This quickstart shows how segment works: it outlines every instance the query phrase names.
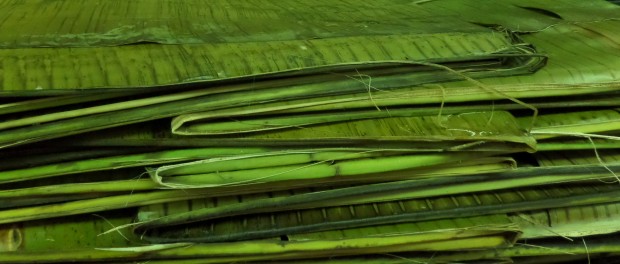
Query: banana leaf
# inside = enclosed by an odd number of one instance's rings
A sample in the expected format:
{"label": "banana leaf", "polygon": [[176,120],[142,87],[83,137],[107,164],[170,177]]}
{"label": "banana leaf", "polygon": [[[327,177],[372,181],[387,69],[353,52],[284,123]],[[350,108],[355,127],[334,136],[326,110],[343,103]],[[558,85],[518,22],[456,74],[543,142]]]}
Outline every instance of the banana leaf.
{"label": "banana leaf", "polygon": [[[464,1],[446,0],[448,1],[431,1],[423,5],[424,9],[439,14],[453,15],[457,14],[459,19],[491,27],[499,26],[518,33],[523,40],[533,44],[550,57],[546,66],[536,73],[523,78],[519,76],[504,78],[488,78],[484,80],[485,84],[490,86],[509,83],[518,84],[551,83],[561,84],[592,83],[608,84],[614,86],[613,82],[617,81],[616,69],[620,63],[620,51],[613,40],[618,39],[618,31],[614,30],[620,24],[617,20],[617,13],[620,8],[604,1],[591,1],[587,3],[579,3],[572,1],[541,2],[537,1],[521,1],[513,0],[504,2],[500,5],[487,5],[483,7]],[[464,82],[446,83],[446,87],[463,86]],[[522,17],[536,17],[527,22]],[[525,6],[531,9],[520,8]],[[558,16],[549,16],[554,13]]]}
{"label": "banana leaf", "polygon": [[0,199],[5,203],[9,198],[13,201],[18,198],[45,199],[43,202],[49,202],[49,199],[53,196],[66,196],[74,194],[79,194],[96,193],[100,195],[103,193],[111,193],[124,192],[129,193],[133,191],[137,192],[147,190],[155,190],[159,185],[148,179],[137,179],[133,180],[121,180],[113,181],[91,182],[79,183],[57,184],[53,184],[42,186],[23,188],[9,189],[0,191]]}
{"label": "banana leaf", "polygon": [[53,108],[55,107],[71,105],[107,99],[121,97],[138,93],[136,92],[128,92],[120,93],[96,93],[85,95],[73,95],[61,96],[45,97],[33,99],[27,98],[8,103],[4,103],[0,104],[0,115],[12,114],[16,113]]}
{"label": "banana leaf", "polygon": [[[574,150],[589,150],[593,151],[595,147],[597,150],[602,149],[620,149],[620,141],[614,139],[596,138],[581,138],[564,138],[548,139],[537,143],[537,150],[541,152],[559,151]],[[616,133],[604,133],[607,135],[614,137],[618,137]]]}
{"label": "banana leaf", "polygon": [[92,159],[125,156],[130,155],[165,151],[167,149],[149,147],[139,148],[112,148],[108,147],[92,148],[84,148],[58,147],[34,146],[31,148],[22,148],[0,153],[0,158],[4,161],[0,166],[0,171],[4,171],[27,168],[36,167],[45,165],[56,164]]}
{"label": "banana leaf", "polygon": [[[416,196],[416,191],[408,186],[408,193],[397,198],[391,193],[384,197],[367,192],[352,199],[344,194],[350,191],[358,191],[369,187],[363,187],[327,191],[311,192],[294,195],[288,193],[268,194],[261,196],[213,198],[171,205],[161,205],[152,210],[147,210],[141,213],[144,217],[136,225],[143,238],[156,243],[187,242],[212,242],[245,239],[250,239],[303,232],[338,229],[347,227],[372,225],[438,219],[467,215],[471,216],[481,214],[522,211],[526,208],[551,208],[612,202],[614,198],[608,197],[616,192],[611,191],[608,196],[601,188],[612,190],[615,186],[598,186],[594,185],[575,190],[569,187],[549,186],[542,190],[524,188],[524,192],[492,189],[495,192],[482,194],[470,193],[475,190],[456,192],[461,194],[454,197],[431,198],[431,194]],[[326,220],[326,209],[337,213],[344,218],[331,221]],[[257,218],[266,224],[247,225],[246,221]],[[365,207],[369,208],[371,213],[360,215],[355,213]],[[432,187],[436,197],[439,191],[442,195],[456,194],[454,192],[442,192]],[[301,215],[314,215],[309,217],[318,223],[306,219]],[[573,200],[563,197],[570,194],[574,196]],[[481,201],[479,195],[486,197],[490,200]],[[181,232],[184,236],[166,235]],[[318,201],[317,196],[330,197]],[[285,223],[280,223],[273,219],[284,219]],[[219,224],[223,225],[218,230],[213,229]],[[427,199],[406,200],[419,197]],[[379,214],[383,210],[387,210],[385,215]],[[167,208],[176,208],[170,213]],[[145,229],[152,231],[144,235]],[[436,206],[446,205],[445,209]],[[333,206],[345,206],[340,209]],[[460,189],[467,188],[461,184]],[[287,225],[288,220],[293,223]],[[603,197],[596,198],[597,194]]]}
{"label": "banana leaf", "polygon": [[[300,235],[300,241],[294,240],[287,241],[273,240],[202,244],[181,244],[169,246],[157,245],[138,247],[123,247],[90,249],[89,247],[105,244],[115,239],[123,239],[118,234],[116,238],[101,238],[102,241],[86,241],[86,245],[78,245],[71,250],[67,250],[53,241],[47,242],[42,241],[16,252],[8,253],[1,253],[0,263],[21,263],[28,259],[40,262],[82,261],[95,260],[99,261],[120,260],[126,261],[168,259],[201,259],[206,263],[219,263],[229,261],[276,260],[330,257],[357,254],[385,253],[415,250],[420,251],[441,251],[461,249],[481,249],[512,244],[518,232],[513,224],[504,215],[496,215],[486,217],[460,218],[435,222],[422,223],[415,225],[397,225],[376,229],[370,233],[351,230],[337,237],[323,234],[318,236],[327,237],[323,239],[315,237],[309,240]],[[60,222],[45,225],[49,230],[41,230],[35,225],[24,228],[24,235],[31,239],[36,239],[42,236],[52,240],[68,228]],[[92,237],[97,237],[96,232],[106,225],[115,224],[99,219],[94,225],[79,221],[74,230],[79,230]],[[120,240],[119,245],[129,243]]]}
{"label": "banana leaf", "polygon": [[378,253],[394,251],[424,250],[439,247],[451,247],[455,249],[462,246],[478,245],[485,247],[504,243],[505,239],[501,237],[468,238],[422,243],[417,243],[417,237],[406,236],[396,241],[385,239],[370,238],[366,239],[353,239],[349,241],[309,241],[284,243],[280,241],[272,242],[217,243],[203,244],[177,244],[172,247],[168,245],[158,245],[124,248],[80,250],[53,252],[37,252],[33,254],[29,252],[11,252],[3,254],[0,263],[30,263],[34,261],[40,263],[49,263],[71,261],[83,261],[120,260],[129,261],[133,260],[170,259],[176,260],[186,258],[201,259],[201,263],[227,263],[243,261],[263,261],[314,258],[325,258],[337,255],[354,255]]}
{"label": "banana leaf", "polygon": [[124,224],[131,220],[136,211],[132,209],[107,212],[102,212],[98,214],[88,214],[59,218],[24,222],[15,226],[15,230],[20,233],[22,244],[13,251],[18,252],[29,252],[33,254],[40,252],[60,251],[112,247],[123,247],[138,246],[142,245],[138,237],[136,237],[130,232],[124,230],[104,235],[101,234],[116,226]]}
{"label": "banana leaf", "polygon": [[[388,201],[418,197],[436,196],[442,194],[454,194],[534,185],[598,179],[613,179],[607,170],[599,166],[569,166],[557,168],[526,168],[520,169],[513,174],[507,173],[502,176],[492,174],[477,176],[467,176],[463,175],[452,177],[435,177],[424,179],[362,186],[345,189],[337,189],[321,199],[330,199],[333,195],[345,197],[352,195],[350,199],[340,199],[339,203],[355,203],[366,202],[363,197],[374,194],[382,194],[374,197],[375,201]],[[102,211],[176,201],[185,201],[207,197],[213,197],[259,193],[267,191],[280,191],[306,187],[313,186],[311,182],[296,186],[284,182],[280,184],[269,183],[264,185],[250,185],[243,188],[237,187],[208,188],[204,189],[165,190],[129,193],[106,197],[39,206],[32,206],[7,210],[0,210],[0,223],[11,223],[15,222]],[[300,196],[301,205],[313,207],[318,205],[311,204],[314,198],[307,198]],[[398,175],[393,177],[402,179],[408,176]],[[295,203],[300,202],[287,198],[288,202]],[[421,188],[413,193],[411,188]],[[608,168],[616,169],[613,165]],[[367,202],[374,202],[368,198]],[[366,190],[367,186],[373,187]]]}
{"label": "banana leaf", "polygon": [[[415,263],[428,263],[430,259],[435,263],[440,264],[455,263],[455,260],[437,260],[432,257],[441,254],[432,254],[428,256],[422,253],[418,253],[413,256],[408,256],[404,257],[399,254],[392,253],[390,254],[366,255],[359,256],[343,257],[338,258],[334,257],[319,259],[293,260],[277,261],[270,261],[270,263],[279,264],[285,263],[300,264],[317,264],[321,263],[336,264],[354,264],[358,263],[363,264],[392,264]],[[511,264],[515,263],[511,259],[505,258],[500,259],[496,258],[497,259],[483,260],[478,260],[470,262],[464,261],[460,261],[457,263],[497,264]],[[205,260],[175,260],[175,263],[186,264],[194,264],[205,263]],[[153,260],[148,263],[169,263],[169,261],[162,261]],[[260,261],[255,262],[245,262],[248,263],[265,263]]]}
{"label": "banana leaf", "polygon": [[[53,138],[128,124],[175,116],[181,114],[246,104],[255,101],[278,101],[332,94],[341,94],[368,89],[356,79],[342,77],[333,81],[324,81],[319,83],[303,84],[298,80],[291,85],[291,80],[286,79],[235,85],[231,87],[224,86],[214,90],[204,89],[165,95],[159,97],[147,98],[92,107],[87,109],[68,111],[30,118],[23,120],[14,120],[4,125],[7,130],[0,132],[0,146],[6,147]],[[449,72],[441,74],[416,70],[416,66],[409,63],[401,63],[407,72],[394,76],[377,76],[373,77],[375,89],[384,89],[437,81],[453,79],[462,77]],[[476,71],[469,69],[466,74],[476,77]],[[233,91],[228,93],[213,94],[219,91]],[[46,122],[33,126],[24,126],[39,122]],[[259,87],[273,87],[277,88],[255,89]],[[317,77],[309,79],[316,81]],[[479,75],[489,71],[482,71]],[[209,95],[209,100],[204,99]],[[363,73],[368,75],[373,73]]]}
{"label": "banana leaf", "polygon": [[[25,73],[17,69],[3,72],[4,86],[15,92],[51,92],[71,89],[100,88],[147,87],[201,81],[218,80],[289,71],[297,72],[301,69],[306,71],[325,66],[359,62],[402,60],[422,61],[429,59],[444,60],[448,57],[476,56],[502,51],[509,47],[511,38],[477,25],[461,23],[427,23],[433,15],[415,6],[394,3],[365,10],[382,18],[386,24],[372,23],[360,28],[348,19],[344,20],[338,13],[326,12],[315,6],[305,9],[297,4],[263,3],[272,7],[267,12],[249,3],[237,3],[232,6],[253,12],[242,25],[219,15],[212,16],[188,10],[231,10],[235,15],[246,16],[247,12],[232,11],[230,3],[216,2],[207,5],[198,1],[183,3],[174,11],[147,1],[109,3],[105,12],[98,15],[87,15],[86,2],[58,3],[53,8],[33,9],[33,5],[45,5],[44,2],[25,3],[16,1],[4,3],[10,11],[0,15],[22,14],[35,10],[40,10],[36,17],[46,17],[55,14],[46,24],[55,28],[55,35],[35,33],[45,29],[38,23],[26,23],[8,19],[0,43],[8,64],[27,66],[30,78],[25,78]],[[92,17],[106,19],[101,14],[119,14],[138,7],[149,12],[141,13],[139,17],[149,17],[153,24],[147,25],[130,14],[108,18],[118,23],[106,23]],[[97,23],[98,27],[87,30],[62,26],[66,17],[83,20],[84,24]],[[318,15],[340,24],[337,30],[315,22]],[[330,10],[337,8],[352,9],[348,5],[333,3],[323,8]],[[173,19],[166,13],[182,11],[186,14]],[[274,18],[282,21],[282,25],[296,25],[292,31],[290,26],[274,26]],[[293,7],[303,11],[292,17],[288,10]],[[30,38],[24,38],[20,32],[30,30]],[[185,63],[191,58],[202,58],[192,63]],[[267,33],[257,25],[263,25],[270,29]],[[55,48],[51,49],[31,49],[42,46]],[[20,27],[7,26],[20,22]],[[363,20],[367,20],[367,16],[356,15]],[[49,63],[28,63],[45,60]],[[64,59],[70,53],[72,61]],[[159,45],[150,43],[176,44],[172,45]],[[180,23],[181,16],[188,21]],[[43,78],[50,74],[54,78]]]}
{"label": "banana leaf", "polygon": [[[412,263],[412,261],[422,263],[424,263],[424,259],[420,258],[412,258],[404,259],[396,257],[376,257],[362,256],[360,257],[353,257],[331,258],[308,260],[296,260],[274,261],[270,261],[270,263],[281,263],[304,264],[314,264],[318,263],[339,264],[352,264],[356,263],[367,264],[395,264]],[[186,264],[191,264],[206,263],[204,259],[191,259],[189,260],[175,260],[175,263]],[[148,263],[169,263],[169,261],[163,260],[164,261],[152,260]],[[258,263],[256,262],[245,262],[248,263]]]}
{"label": "banana leaf", "polygon": [[[7,130],[9,129],[36,125],[85,116],[90,116],[102,113],[125,110],[154,105],[162,104],[210,94],[216,91],[208,91],[204,90],[195,90],[184,92],[169,93],[161,95],[157,94],[149,94],[137,96],[138,92],[113,93],[109,94],[95,94],[77,98],[81,98],[82,103],[91,101],[95,101],[93,105],[80,105],[73,107],[58,108],[46,111],[40,110],[33,114],[25,116],[21,112],[18,116],[0,124],[0,130]],[[34,104],[34,109],[48,106],[37,101],[27,101],[23,104]],[[74,103],[75,99],[68,102],[66,98],[65,100],[56,101],[56,104],[63,104]],[[122,97],[116,98],[112,102],[103,100],[115,97]],[[68,95],[69,99],[73,99],[74,95]],[[130,98],[126,95],[134,95]]]}
{"label": "banana leaf", "polygon": [[406,149],[424,152],[449,151],[481,151],[501,153],[524,151],[532,152],[535,144],[534,140],[528,136],[525,130],[516,124],[513,117],[508,112],[482,112],[438,117],[434,116],[371,119],[332,124],[318,125],[301,128],[294,128],[281,131],[268,131],[257,133],[211,137],[186,137],[170,134],[170,130],[164,131],[157,124],[136,126],[124,129],[114,129],[99,133],[92,133],[70,138],[48,142],[45,146],[65,146],[84,147],[125,146],[141,147],[150,146],[168,147],[199,146],[263,146],[295,148],[307,148],[313,146],[327,146],[338,147],[343,145],[373,148],[394,149]]}
{"label": "banana leaf", "polygon": [[[283,102],[257,104],[213,111],[180,115],[172,120],[172,133],[182,135],[213,135],[240,132],[250,132],[301,127],[314,124],[376,118],[439,115],[502,110],[521,110],[524,106],[503,100],[491,101],[499,98],[480,95],[479,99],[485,99],[490,101],[476,101],[467,103],[459,103],[459,100],[472,100],[470,90],[467,95],[454,89],[433,87],[421,88],[408,90],[402,89],[387,91],[373,89],[371,101],[367,92],[340,96],[321,97]],[[620,105],[620,97],[615,93],[600,93],[599,89],[566,85],[555,89],[553,94],[546,94],[539,92],[549,90],[549,86],[534,88],[536,87],[494,87],[505,94],[521,98],[536,97],[531,99],[521,99],[525,102],[539,109],[577,107],[599,107],[604,106],[615,107]],[[588,99],[581,96],[559,96],[568,93],[572,95],[589,92]],[[441,93],[433,92],[433,88]],[[523,88],[523,93],[517,90]]]}
{"label": "banana leaf", "polygon": [[[442,168],[418,169],[413,172],[405,170],[387,174],[372,174],[362,175],[353,182],[345,180],[322,182],[314,180],[300,181],[293,183],[287,181],[243,186],[227,186],[202,189],[172,191],[162,190],[156,190],[159,185],[150,180],[136,178],[136,170],[128,170],[116,180],[105,180],[117,175],[105,171],[88,174],[80,174],[45,179],[35,185],[32,181],[18,182],[9,185],[7,189],[0,192],[0,201],[7,205],[15,203],[36,205],[37,204],[59,202],[64,200],[68,202],[39,206],[28,206],[4,211],[2,218],[10,222],[14,221],[18,218],[23,220],[38,219],[60,216],[103,211],[172,201],[176,201],[207,197],[248,194],[269,191],[280,191],[311,186],[348,186],[352,183],[372,183],[399,180],[410,178],[422,178],[456,176],[466,176],[476,174],[499,172],[514,169],[514,160],[502,158],[484,158],[462,163],[463,167],[457,166],[449,166]],[[73,201],[68,197],[80,197],[80,195],[94,195],[100,197]],[[72,178],[80,179],[84,177],[92,178],[92,181],[79,181]]]}
{"label": "banana leaf", "polygon": [[[251,69],[247,72],[249,64],[241,65],[226,63],[219,65],[222,60],[217,57],[211,58],[215,54],[232,56],[229,50],[239,50],[250,51],[254,48],[260,51],[244,54],[244,59],[237,62],[252,61],[264,61],[262,48],[274,50],[274,46],[266,44],[264,39],[259,42],[251,36],[245,36],[254,40],[221,44],[210,41],[205,44],[169,46],[147,45],[132,45],[103,48],[73,49],[78,44],[67,44],[73,41],[46,40],[52,47],[63,47],[54,49],[55,55],[44,54],[52,49],[29,50],[21,47],[18,40],[12,44],[11,54],[25,53],[31,55],[26,60],[36,61],[38,57],[62,56],[61,52],[70,52],[77,62],[86,57],[78,53],[84,51],[92,53],[103,54],[99,59],[112,61],[128,59],[132,61],[110,64],[96,62],[98,69],[89,69],[90,63],[86,66],[66,65],[60,60],[51,60],[58,64],[49,67],[53,70],[61,70],[65,67],[78,68],[71,70],[62,70],[65,74],[83,70],[89,72],[80,76],[89,76],[92,83],[80,85],[79,89],[92,88],[137,86],[157,86],[182,82],[202,82],[206,80],[225,79],[271,73],[289,71],[291,75],[307,74],[326,70],[331,71],[341,69],[355,69],[360,78],[372,75],[376,88],[389,88],[382,79],[381,74],[377,76],[371,71],[365,73],[363,68],[379,68],[392,65],[409,72],[413,68],[422,68],[422,71],[409,77],[406,75],[399,77],[397,86],[407,85],[403,80],[408,78],[415,83],[433,82],[440,81],[439,75],[444,75],[448,80],[461,77],[440,69],[438,73],[426,73],[428,66],[424,61],[435,63],[446,63],[455,69],[467,69],[466,74],[478,77],[494,75],[516,74],[510,68],[526,73],[537,68],[545,60],[538,56],[529,56],[534,50],[519,42],[512,47],[510,42],[518,41],[515,37],[501,33],[495,33],[483,28],[471,25],[464,28],[480,30],[479,34],[486,34],[490,41],[478,36],[463,39],[461,45],[452,45],[460,38],[458,33],[453,33],[456,27],[442,27],[432,38],[428,38],[428,33],[408,35],[399,34],[409,45],[413,44],[416,48],[403,50],[401,45],[395,45],[395,36],[385,36],[381,34],[369,36],[356,36],[360,33],[355,33],[350,37],[343,37],[343,32],[324,40],[312,40],[324,44],[313,45],[311,50],[318,49],[312,55],[320,58],[321,62],[313,63],[311,58],[305,58],[293,68],[267,61],[267,65],[250,64],[261,69]],[[212,89],[191,91],[180,97],[173,94],[158,98],[146,98],[144,103],[138,102],[125,102],[99,106],[81,110],[60,112],[31,118],[26,120],[16,120],[3,124],[4,128],[15,128],[4,133],[6,141],[2,141],[2,135],[0,135],[0,141],[5,143],[5,147],[113,126],[165,117],[206,108],[210,109],[219,105],[231,105],[232,101],[203,103],[197,98],[178,101],[178,99],[204,94],[247,89],[255,89],[259,87],[285,86],[292,81],[255,82],[253,78],[252,85],[232,85],[232,87],[216,87]],[[168,63],[164,64],[153,61],[153,57],[160,58],[156,54],[162,50],[173,53],[178,46],[185,55],[191,49],[206,49],[209,53],[207,62],[213,63],[218,72],[210,74],[204,73],[204,69],[198,65]],[[43,80],[27,79],[31,82],[36,81],[39,92],[52,92],[64,89],[75,89],[74,84],[62,84],[62,81],[71,80],[65,76],[60,80],[52,79],[53,85],[45,85]],[[135,67],[133,71],[125,69],[112,69],[101,71],[106,76],[94,76],[103,65],[109,65],[113,68],[123,65],[141,65],[146,57],[149,65],[156,65],[155,72],[143,72],[133,75],[139,67]],[[350,78],[345,72],[335,78],[311,77],[315,80],[344,79],[340,84],[329,85],[328,89],[342,93],[342,83],[364,84],[359,80]],[[193,70],[173,68],[182,66],[197,66],[202,73],[192,77],[186,76],[176,81],[156,80],[164,76],[173,78],[175,74],[185,73],[196,74]],[[297,44],[290,44],[301,41],[285,39],[275,43],[282,45],[275,49],[279,52],[285,52],[284,46],[289,45],[295,49],[295,55],[299,54],[299,47],[307,47],[307,40]],[[320,86],[310,93],[305,90],[289,93],[279,94],[280,97],[266,97],[261,100],[277,100],[282,97],[294,98],[296,96],[321,94]],[[346,41],[350,55],[356,59],[352,61],[332,54],[332,48],[342,46],[336,43]],[[355,41],[360,47],[356,48],[348,44],[354,38],[386,38],[390,41],[375,40]],[[84,39],[96,39],[96,44],[101,42],[97,34],[78,35],[78,38],[90,43]],[[115,40],[125,44],[132,43],[124,35]],[[29,127],[16,128],[17,127],[47,121],[33,129]],[[405,56],[405,60],[393,54],[404,55],[413,52],[416,56]],[[476,73],[475,68],[485,69],[494,66],[493,71],[486,70]],[[18,10],[22,10],[24,4],[11,3]],[[163,105],[152,106],[152,102],[170,102]],[[7,38],[20,38],[18,34],[7,34]],[[35,75],[35,65],[29,65],[29,71]],[[20,77],[11,75],[10,80],[19,82]],[[387,57],[379,59],[377,51],[381,51]],[[110,113],[105,112],[119,109],[132,110]],[[129,56],[119,56],[119,51],[126,51]],[[22,72],[10,72],[6,71],[7,75],[15,74],[20,76]],[[108,73],[112,74],[117,73],[118,79],[108,76]],[[192,55],[199,57],[201,51],[194,51]],[[355,52],[367,53],[366,59]],[[13,63],[21,65],[21,56]],[[374,50],[370,43],[376,43],[379,47]],[[155,50],[148,54],[136,55],[140,53],[149,52],[149,49]],[[86,60],[90,62],[93,56],[89,54]],[[125,82],[125,85],[113,84],[119,81]],[[171,57],[169,53],[165,55],[166,61]],[[157,109],[158,115],[149,114]],[[326,47],[325,54],[318,51]],[[22,89],[17,85],[13,84],[14,89]],[[115,119],[115,124],[105,123]],[[447,50],[438,49],[433,46],[443,47]],[[113,52],[113,57],[104,53]],[[262,58],[247,58],[255,55]],[[383,34],[395,33],[393,31],[387,31]],[[260,101],[253,92],[252,97]],[[77,35],[66,33],[73,38]],[[292,63],[288,59],[283,64]],[[304,83],[297,79],[294,83]],[[51,76],[64,76],[58,73]],[[106,42],[112,39],[105,37]],[[333,62],[325,61],[333,58]],[[236,97],[242,98],[243,93]],[[473,62],[469,67],[467,62]],[[136,75],[138,80],[132,80]],[[30,85],[20,85],[25,88]],[[186,109],[191,105],[193,109]],[[240,47],[231,48],[231,45]],[[526,55],[520,58],[519,54]],[[7,56],[7,60],[13,57]],[[30,47],[29,43],[24,45]],[[288,58],[287,54],[283,58]],[[277,69],[273,69],[275,64]]]}
{"label": "banana leaf", "polygon": [[541,152],[537,153],[534,155],[538,163],[542,166],[557,166],[579,164],[586,164],[597,165],[601,167],[620,163],[620,149],[611,149],[595,150],[591,145],[590,149],[578,150],[573,150]]}
{"label": "banana leaf", "polygon": [[147,177],[143,172],[143,168],[130,168],[126,169],[121,169],[66,175],[59,177],[42,178],[36,180],[22,181],[5,184],[0,185],[0,208],[3,209],[32,206],[36,205],[55,204],[72,201],[87,200],[102,198],[118,195],[125,195],[138,193],[153,190],[158,190],[158,186]]}
{"label": "banana leaf", "polygon": [[533,257],[556,256],[579,255],[586,261],[591,253],[595,257],[601,257],[617,255],[619,251],[618,239],[615,233],[610,235],[592,236],[581,239],[575,239],[572,241],[562,238],[528,240],[527,243],[516,243],[513,247],[500,249],[489,250],[485,250],[474,252],[467,252],[441,256],[440,259],[444,257],[455,259],[480,259],[504,257],[509,257],[513,258],[522,257]]}
{"label": "banana leaf", "polygon": [[511,263],[536,264],[544,264],[567,263],[607,263],[614,259],[613,252],[612,254],[606,253],[585,253],[580,254],[572,253],[568,253],[561,255],[546,256],[526,257],[515,257],[510,259],[514,261]]}
{"label": "banana leaf", "polygon": [[[535,125],[531,133],[538,139],[544,139],[556,137],[562,137],[573,136],[582,137],[599,132],[605,132],[609,131],[620,130],[620,114],[615,110],[597,110],[593,111],[572,112],[553,114],[542,115],[537,117]],[[526,126],[532,122],[531,117],[524,117],[517,120],[522,126]]]}
{"label": "banana leaf", "polygon": [[570,239],[577,240],[581,237],[615,233],[620,231],[620,225],[617,220],[620,209],[619,203],[606,203],[606,204],[561,208],[548,209],[543,211],[520,213],[511,217],[513,222],[519,224],[523,234],[519,239],[532,239],[548,237],[564,237]]}
{"label": "banana leaf", "polygon": [[77,184],[78,185],[84,183],[99,183],[119,181],[135,180],[146,179],[143,167],[130,167],[126,168],[122,168],[110,170],[106,170],[89,172],[63,175],[59,177],[44,177],[44,178],[0,184],[0,191],[10,191],[18,189],[43,188],[48,186]]}
{"label": "banana leaf", "polygon": [[14,223],[33,220],[97,212],[134,207],[144,205],[167,202],[183,200],[208,196],[209,192],[202,190],[198,191],[188,190],[180,190],[176,191],[162,190],[163,191],[141,192],[82,200],[72,201],[55,204],[25,207],[3,210],[0,211],[0,224],[9,223]]}
{"label": "banana leaf", "polygon": [[0,171],[0,183],[4,183],[36,179],[55,176],[110,169],[115,169],[166,163],[185,161],[208,157],[258,152],[267,150],[263,148],[203,148],[201,149],[195,149],[173,150],[120,156],[104,157],[91,159],[72,161],[61,163],[44,165],[5,171]]}
{"label": "banana leaf", "polygon": [[[37,182],[28,181],[21,184],[1,185],[5,190],[0,190],[0,197],[3,201],[11,199],[11,201],[27,199],[34,200],[39,200],[44,203],[50,203],[50,198],[59,197],[66,197],[70,195],[94,193],[134,193],[161,188],[159,184],[145,177],[141,179],[135,176],[141,174],[134,170],[126,172],[128,176],[115,180],[105,179],[111,176],[109,172],[105,171],[100,172],[105,180],[82,182],[72,177],[63,177],[63,182],[56,178],[47,179],[47,181]],[[399,171],[376,174],[359,175],[354,181],[347,181],[346,179],[332,180],[325,183],[314,180],[303,183],[292,184],[288,181],[281,184],[274,183],[260,185],[254,190],[279,190],[292,187],[299,188],[305,186],[337,186],[355,183],[373,183],[416,178],[417,179],[437,177],[460,176],[501,172],[514,169],[517,165],[512,158],[490,157],[459,162],[457,165],[449,164],[439,168],[429,168],[425,169],[419,168],[409,172]],[[210,188],[212,194],[225,194],[231,192],[230,188]],[[249,188],[237,188],[238,192],[247,192]],[[91,176],[83,176],[90,178],[99,178]],[[76,177],[83,177],[79,173]]]}
{"label": "banana leaf", "polygon": [[7,210],[32,206],[55,204],[65,203],[99,198],[113,196],[114,192],[107,193],[103,193],[89,192],[91,193],[72,194],[59,196],[47,197],[20,197],[9,199],[0,199],[1,204],[0,205],[0,210]]}
{"label": "banana leaf", "polygon": [[[487,5],[461,0],[423,1],[381,1],[357,3],[296,3],[285,1],[189,1],[164,6],[152,1],[106,1],[95,8],[86,1],[7,0],[0,4],[0,59],[0,115],[0,150],[0,205],[0,261],[6,263],[55,262],[131,262],[140,261],[194,263],[267,262],[306,259],[307,264],[338,256],[334,263],[353,263],[370,254],[389,254],[363,260],[376,263],[509,261],[549,263],[562,260],[597,262],[619,253],[615,235],[598,235],[618,231],[613,219],[618,196],[617,177],[617,116],[620,60],[618,6],[602,1],[559,1],[509,0]],[[329,147],[398,149],[451,158],[466,154],[463,164],[360,174],[357,179],[301,180],[183,190],[158,190],[148,179],[132,180],[114,172],[118,161],[126,171],[213,158],[200,156],[151,160],[138,154],[183,152],[190,148],[231,147],[252,149],[252,153]],[[506,122],[513,132],[482,136],[484,125],[473,138],[466,133],[445,135],[434,131],[404,134],[388,132],[413,123],[408,121],[422,116],[436,123],[437,132],[455,128],[445,120],[470,112],[481,112],[474,123],[505,128],[495,115],[520,116],[521,122]],[[228,164],[227,170],[243,172],[335,159],[330,157],[291,162],[256,159],[265,165]],[[212,175],[222,167],[181,166],[168,169],[170,179],[203,173]],[[126,228],[113,228],[131,222],[136,211],[102,213],[106,220],[80,214],[141,206],[135,233]],[[221,241],[263,238],[267,240],[203,244],[159,244],[143,246],[139,235],[148,241],[168,243],[185,239]],[[364,123],[359,132],[328,141],[319,132],[336,134],[333,129]],[[506,215],[526,229],[525,240],[511,247],[517,228]],[[397,233],[396,227],[410,230],[424,222],[432,232]],[[215,133],[244,132],[230,136],[181,137]],[[477,220],[469,225],[454,228],[465,217]],[[129,237],[131,243],[115,232],[97,235],[112,228]],[[489,221],[492,217],[501,218],[500,228]],[[375,139],[362,134],[377,128]],[[130,91],[140,95],[115,97]],[[184,221],[160,224],[176,217]],[[570,241],[561,236],[585,236]],[[285,141],[272,136],[289,134]],[[71,233],[66,243],[57,242]]]}
{"label": "banana leaf", "polygon": [[[454,162],[469,161],[478,157],[467,152],[444,154],[390,155],[383,151],[371,153],[323,153],[299,155],[274,155],[266,156],[248,155],[217,159],[205,160],[189,163],[164,166],[150,172],[152,180],[162,186],[172,188],[200,188],[224,186],[246,186],[252,184],[261,184],[285,181],[292,185],[296,185],[295,182],[312,180],[320,182],[341,181],[348,181],[344,178],[350,178],[349,182],[354,182],[358,176],[369,178],[366,174],[380,174],[384,172],[407,170],[411,173],[415,173],[415,169],[427,170],[433,167],[441,167],[445,164]],[[279,159],[277,163],[294,158],[301,155],[305,164],[291,159],[291,165],[269,166],[260,162],[266,158]],[[237,165],[241,163],[251,167],[246,169]],[[250,164],[259,164],[257,167]]]}
{"label": "banana leaf", "polygon": [[[457,32],[481,32],[480,26],[447,20],[420,6],[394,2],[364,3],[352,7],[342,3],[323,4],[319,6],[307,3],[281,3],[273,1],[261,2],[264,6],[257,6],[255,2],[231,3],[223,1],[215,1],[207,5],[200,1],[192,0],[168,7],[143,0],[130,3],[116,1],[108,3],[101,8],[109,12],[99,12],[91,9],[88,1],[63,2],[50,4],[45,1],[6,1],[5,6],[17,17],[31,16],[35,17],[46,17],[53,13],[47,24],[41,25],[37,19],[20,23],[18,19],[8,19],[1,29],[6,32],[0,40],[4,48],[35,47],[68,47],[115,46],[142,42],[168,44],[233,43],[315,39],[365,35],[378,36],[389,34],[400,35],[409,33],[418,34]],[[522,16],[532,19],[535,23],[543,26],[554,21],[538,17],[539,15],[512,7]],[[65,17],[73,17],[84,23],[79,26],[64,26]],[[316,21],[317,15],[325,21],[338,24],[324,25]],[[386,24],[368,21],[368,15],[386,23]],[[33,36],[25,37],[19,32],[32,32]],[[48,9],[36,10],[38,6],[44,6]],[[141,12],[133,11],[137,8],[145,9]],[[343,17],[343,11],[352,12]],[[287,11],[291,9],[297,10],[294,14]],[[10,12],[6,11],[3,15],[9,17]],[[179,13],[185,16],[170,16]],[[153,21],[144,25],[144,20]],[[54,29],[53,34],[49,34],[50,28]],[[224,13],[215,12],[222,10],[228,11]],[[353,21],[363,21],[362,25]],[[217,22],[222,27],[214,27]]]}

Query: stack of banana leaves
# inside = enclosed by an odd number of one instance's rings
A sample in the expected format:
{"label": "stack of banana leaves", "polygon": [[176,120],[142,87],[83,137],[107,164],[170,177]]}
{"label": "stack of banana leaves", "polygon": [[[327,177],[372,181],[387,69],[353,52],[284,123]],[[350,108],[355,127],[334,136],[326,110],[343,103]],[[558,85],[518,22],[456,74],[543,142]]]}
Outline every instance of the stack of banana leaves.
{"label": "stack of banana leaves", "polygon": [[613,1],[459,0],[294,1],[288,0],[204,1],[114,0],[0,0],[0,263],[427,263],[613,263],[620,253],[620,98],[620,9]]}

